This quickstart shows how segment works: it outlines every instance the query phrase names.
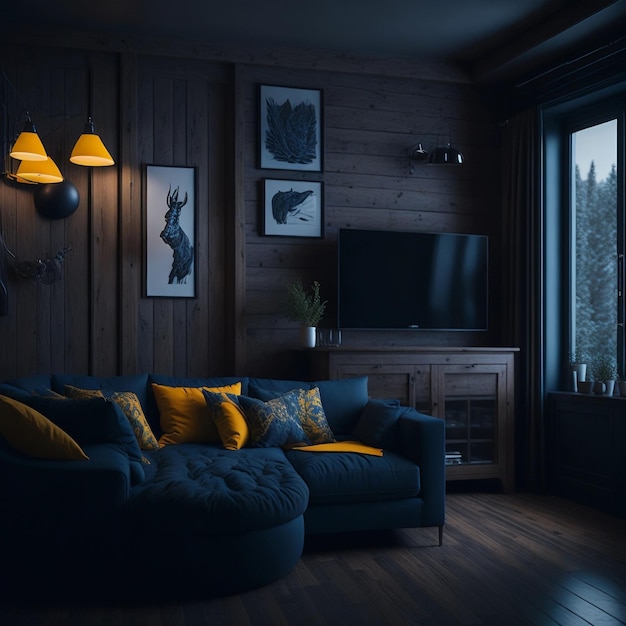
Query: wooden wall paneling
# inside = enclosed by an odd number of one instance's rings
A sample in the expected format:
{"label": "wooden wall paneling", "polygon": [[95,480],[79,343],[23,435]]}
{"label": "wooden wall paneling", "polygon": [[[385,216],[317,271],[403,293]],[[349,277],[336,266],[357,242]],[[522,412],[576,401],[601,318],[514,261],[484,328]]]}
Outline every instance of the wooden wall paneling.
{"label": "wooden wall paneling", "polygon": [[[194,163],[189,161],[189,140],[191,120],[189,118],[189,106],[188,83],[185,79],[181,78],[172,81],[171,139],[170,160],[162,162],[180,166],[194,165]],[[189,346],[191,338],[188,334],[187,317],[187,309],[191,301],[183,298],[174,298],[172,302],[172,326],[171,330],[172,370],[175,374],[185,375],[188,368],[194,365],[190,363]]]}
{"label": "wooden wall paneling", "polygon": [[[0,334],[2,349],[2,358],[0,358],[0,378],[5,379],[17,375],[17,352],[23,349],[17,331],[18,293],[16,276],[6,258],[4,279],[7,287],[8,307],[7,315],[0,317]],[[11,250],[15,250],[15,243],[17,239],[17,190],[7,184],[1,184],[0,191],[2,201],[0,205],[0,224],[6,244]]]}
{"label": "wooden wall paneling", "polygon": [[[174,165],[174,144],[173,125],[174,111],[173,107],[174,97],[174,81],[169,77],[154,77],[154,98],[153,102],[154,116],[153,122],[154,148],[153,163],[164,165]],[[154,360],[154,371],[170,375],[174,373],[173,349],[173,300],[169,298],[155,298],[153,302],[154,312],[153,324]]]}
{"label": "wooden wall paneling", "polygon": [[136,55],[126,53],[119,56],[120,78],[120,120],[119,151],[117,160],[119,172],[119,195],[120,199],[119,214],[120,269],[119,310],[120,330],[118,339],[119,373],[126,375],[140,372],[138,353],[138,328],[140,323],[139,304],[142,294],[142,169],[138,154],[138,139],[139,133],[137,109],[138,105],[137,83],[138,77]]}
{"label": "wooden wall paneling", "polygon": [[77,188],[80,199],[78,209],[65,220],[67,243],[72,249],[64,265],[65,297],[65,344],[64,348],[65,360],[63,372],[88,374],[91,366],[91,316],[92,312],[91,291],[92,268],[91,245],[92,201],[90,195],[89,172],[88,168],[71,164],[68,159],[74,142],[82,130],[89,107],[89,69],[87,55],[84,55],[80,64],[66,69],[66,111],[69,118],[67,132],[71,132],[69,151],[64,157],[63,170],[65,175]]}
{"label": "wooden wall paneling", "polygon": [[202,320],[202,328],[198,329],[200,337],[206,339],[202,345],[206,352],[203,364],[207,373],[215,374],[230,371],[232,359],[229,353],[232,349],[226,334],[233,329],[227,324],[228,311],[232,311],[233,291],[232,283],[226,278],[231,276],[232,268],[228,252],[231,245],[228,238],[233,229],[227,227],[227,221],[233,219],[233,205],[227,200],[228,178],[227,172],[231,165],[228,161],[226,147],[228,139],[232,139],[232,132],[227,131],[232,120],[228,110],[232,103],[228,101],[229,85],[221,83],[210,83],[207,87],[208,98],[207,115],[208,126],[203,136],[208,154],[204,161],[207,165],[204,176],[205,190],[207,201],[204,212],[207,243],[204,271],[206,278],[203,306],[207,314]]}
{"label": "wooden wall paneling", "polygon": [[[16,356],[16,374],[21,374],[36,371],[38,367],[38,321],[37,308],[41,286],[33,282],[21,280],[16,285],[17,312],[16,330],[20,346]],[[13,250],[19,260],[36,260],[42,252],[37,250],[37,226],[38,220],[33,203],[32,186],[19,187],[17,201],[17,218],[16,239]],[[14,64],[15,75],[8,75],[13,81],[20,96],[31,108],[31,114],[35,119],[35,111],[39,111],[40,94],[37,90],[38,62],[29,55],[27,59],[22,59]],[[25,120],[21,106],[17,113],[19,120]],[[35,62],[27,63],[31,58]],[[16,161],[15,168],[20,164]]]}
{"label": "wooden wall paneling", "polygon": [[156,338],[154,331],[155,299],[144,297],[145,287],[145,164],[155,164],[154,152],[155,128],[153,103],[154,99],[154,82],[152,73],[145,66],[145,59],[140,59],[137,70],[138,91],[137,100],[137,124],[134,136],[137,147],[138,163],[140,167],[139,175],[141,182],[140,203],[141,226],[140,230],[141,248],[139,269],[141,276],[142,287],[139,298],[138,313],[137,343],[135,348],[138,352],[138,369],[141,373],[154,371],[155,365],[155,350]]}
{"label": "wooden wall paneling", "polygon": [[[61,108],[56,108],[59,100],[63,100],[66,94],[63,88],[57,89],[57,80],[63,78],[57,75],[53,76],[54,68],[47,67],[40,56],[37,60],[37,99],[40,104],[43,119],[39,131],[46,150],[52,157],[63,172],[64,165],[59,152],[55,150],[50,133],[50,126],[44,122],[50,120],[55,124],[60,123],[54,114],[63,110],[61,101]],[[51,363],[51,325],[55,312],[52,306],[52,292],[55,285],[38,285],[35,330],[37,342],[36,371],[50,371]],[[53,241],[51,221],[40,217],[36,210],[33,199],[31,209],[35,217],[35,247],[37,260],[56,254],[55,246],[59,244]],[[31,185],[30,190],[34,198],[34,192],[40,188]],[[63,81],[59,80],[62,87]]]}
{"label": "wooden wall paneling", "polygon": [[186,350],[186,373],[190,375],[206,375],[209,368],[209,331],[207,320],[210,314],[210,304],[211,292],[209,276],[209,257],[211,249],[209,222],[210,203],[209,194],[211,187],[209,149],[209,128],[212,116],[209,110],[209,86],[206,80],[199,77],[187,82],[186,116],[187,120],[186,129],[187,149],[186,164],[196,167],[196,213],[195,271],[197,275],[196,298],[186,303],[185,323],[187,335]]}
{"label": "wooden wall paneling", "polygon": [[[492,133],[484,132],[491,122],[468,86],[401,78],[310,71],[305,74],[277,68],[256,67],[248,69],[245,93],[246,139],[246,232],[248,364],[252,371],[267,370],[267,355],[276,375],[289,369],[289,349],[298,346],[298,327],[285,318],[280,303],[286,281],[299,277],[308,282],[317,277],[329,300],[327,324],[331,323],[336,310],[336,236],[339,227],[425,230],[498,234],[497,187],[482,168],[466,164],[461,168],[444,168],[416,165],[410,173],[406,150],[424,135],[434,144],[439,129],[446,142],[451,131],[454,145],[463,151],[471,135],[477,155],[492,145]],[[324,95],[324,171],[318,178],[311,173],[264,170],[257,169],[256,155],[257,151],[256,87],[259,83],[322,88]],[[323,243],[259,236],[260,206],[259,183],[266,177],[324,180],[325,234]],[[387,342],[427,342],[435,345],[479,341],[485,336],[455,333],[398,334],[361,332],[347,335],[348,341],[383,345]]]}
{"label": "wooden wall paneling", "polygon": [[[298,328],[281,312],[284,283],[295,278],[321,280],[323,296],[329,299],[329,316],[335,311],[337,229],[343,226],[376,228],[481,232],[487,227],[499,237],[499,185],[496,167],[486,167],[479,157],[497,147],[497,131],[482,92],[466,85],[429,80],[428,72],[407,71],[388,61],[312,65],[277,51],[265,65],[246,63],[241,55],[213,57],[204,49],[191,51],[185,44],[158,49],[135,42],[130,47],[100,44],[100,53],[91,56],[99,109],[95,122],[102,133],[108,124],[119,125],[119,168],[94,172],[89,180],[85,169],[62,163],[82,195],[79,210],[61,224],[42,223],[35,215],[29,192],[2,187],[0,200],[10,202],[8,235],[27,257],[35,258],[57,246],[57,238],[74,247],[64,266],[63,282],[48,288],[20,281],[11,287],[15,297],[11,320],[0,319],[0,334],[15,336],[10,365],[1,368],[9,374],[30,373],[42,367],[81,372],[146,371],[169,373],[223,373],[225,364],[232,364],[233,372],[289,375],[289,351],[298,345]],[[198,300],[143,298],[143,214],[142,179],[146,163],[198,166]],[[324,89],[324,173],[308,173],[258,169],[257,87],[259,83]],[[323,240],[263,237],[259,233],[261,180],[272,177],[324,181],[325,235]],[[23,90],[35,103],[56,108],[58,95],[48,93],[63,73],[65,113],[84,117],[87,110],[88,58],[63,44],[51,57],[32,46],[14,57]],[[466,154],[466,166],[447,170],[422,166],[409,175],[405,151],[442,116],[451,123],[454,144]],[[343,341],[353,345],[426,342],[434,345],[483,343],[485,336],[462,334],[346,333]],[[118,261],[111,262],[105,251],[112,248]],[[59,151],[71,150],[72,137]],[[37,335],[45,324],[48,335]]]}
{"label": "wooden wall paneling", "polygon": [[[198,299],[153,299],[154,367],[159,371],[206,374],[212,360],[217,368],[224,362],[225,254],[224,212],[225,146],[224,118],[226,113],[221,84],[227,79],[223,68],[212,64],[191,63],[183,65],[158,59],[142,59],[141,72],[152,79],[154,87],[152,93],[141,91],[140,98],[152,98],[145,106],[151,109],[153,143],[151,147],[152,156],[145,161],[160,164],[198,166],[198,204],[197,247]],[[210,95],[215,87],[216,97]],[[216,323],[210,324],[212,317]]]}
{"label": "wooden wall paneling", "polygon": [[91,91],[89,95],[90,105],[96,129],[116,162],[115,166],[90,168],[88,181],[91,211],[90,238],[92,270],[90,284],[91,311],[90,372],[95,375],[109,375],[118,369],[118,341],[119,329],[118,320],[119,276],[118,191],[119,151],[115,129],[119,127],[118,102],[118,90],[109,87],[118,84],[118,66],[115,56],[98,54],[90,56]]}
{"label": "wooden wall paneling", "polygon": [[[73,263],[72,251],[68,251],[61,269],[61,278],[49,286],[50,302],[50,316],[46,324],[49,332],[49,355],[47,367],[39,369],[44,372],[63,371],[65,367],[65,351],[66,297],[67,284],[66,279],[66,263]],[[69,70],[56,63],[50,70],[51,79],[50,83],[50,111],[55,112],[55,122],[59,122],[56,114],[66,111],[66,106],[70,93],[71,85],[67,75],[75,69]],[[51,151],[56,162],[63,173],[67,176],[69,149],[67,144],[76,139],[72,136],[67,124],[62,124],[49,136],[47,150]],[[70,245],[67,239],[67,219],[49,220],[50,234],[50,254],[55,254]]]}
{"label": "wooden wall paneling", "polygon": [[231,330],[233,352],[231,364],[233,372],[246,373],[247,369],[246,279],[246,201],[245,187],[247,179],[247,148],[255,140],[250,140],[246,132],[248,121],[246,98],[247,94],[251,89],[246,68],[236,63],[234,70],[232,93],[233,107],[233,148],[231,164],[233,169],[232,202],[233,217],[227,221],[227,233],[232,244],[232,249],[228,251],[226,277],[233,290],[233,304],[227,320],[227,328]]}

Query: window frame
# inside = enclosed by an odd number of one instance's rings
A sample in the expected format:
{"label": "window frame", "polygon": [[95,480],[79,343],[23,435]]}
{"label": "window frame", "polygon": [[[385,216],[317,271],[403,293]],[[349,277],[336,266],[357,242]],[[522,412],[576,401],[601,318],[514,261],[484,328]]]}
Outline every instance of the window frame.
{"label": "window frame", "polygon": [[592,94],[567,102],[557,103],[542,110],[543,135],[542,176],[543,183],[542,196],[544,211],[544,311],[545,315],[544,334],[545,339],[546,390],[568,390],[571,384],[568,368],[561,366],[569,356],[573,342],[573,321],[572,260],[575,254],[574,221],[571,209],[575,183],[573,179],[571,134],[577,131],[613,119],[617,119],[617,217],[618,241],[617,252],[619,256],[618,277],[620,292],[616,301],[618,329],[616,357],[620,374],[626,375],[626,351],[624,327],[626,320],[624,257],[626,253],[626,223],[625,176],[626,88],[622,85],[617,92]]}

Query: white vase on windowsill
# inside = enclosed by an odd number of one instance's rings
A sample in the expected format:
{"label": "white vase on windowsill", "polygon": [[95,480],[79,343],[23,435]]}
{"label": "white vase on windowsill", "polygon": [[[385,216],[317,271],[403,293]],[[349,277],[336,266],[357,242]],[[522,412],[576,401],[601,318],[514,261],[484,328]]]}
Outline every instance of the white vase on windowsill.
{"label": "white vase on windowsill", "polygon": [[574,392],[578,391],[578,383],[586,381],[587,363],[571,363],[570,367],[572,374],[572,380],[571,385]]}

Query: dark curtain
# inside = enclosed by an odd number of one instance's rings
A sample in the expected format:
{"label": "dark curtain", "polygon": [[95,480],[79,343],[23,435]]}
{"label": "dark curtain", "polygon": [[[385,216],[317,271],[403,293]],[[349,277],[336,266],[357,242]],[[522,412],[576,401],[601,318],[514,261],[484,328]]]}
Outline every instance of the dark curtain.
{"label": "dark curtain", "polygon": [[510,117],[505,126],[503,136],[503,241],[505,247],[503,257],[507,263],[504,276],[504,332],[508,345],[520,348],[516,368],[516,488],[524,490],[543,491],[545,487],[543,384],[543,354],[541,300],[542,272],[540,178],[540,136],[539,113],[534,108]]}

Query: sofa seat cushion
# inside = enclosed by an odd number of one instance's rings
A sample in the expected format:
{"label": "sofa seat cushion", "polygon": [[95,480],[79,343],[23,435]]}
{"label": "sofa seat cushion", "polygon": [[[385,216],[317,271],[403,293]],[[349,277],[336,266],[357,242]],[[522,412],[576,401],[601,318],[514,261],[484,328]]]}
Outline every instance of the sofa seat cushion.
{"label": "sofa seat cushion", "polygon": [[152,461],[147,480],[132,490],[129,502],[130,524],[135,528],[172,534],[210,533],[231,533],[268,528],[289,522],[304,514],[308,501],[308,488],[279,449],[255,449],[225,450],[219,446],[189,443],[169,446],[147,453]]}
{"label": "sofa seat cushion", "polygon": [[419,467],[409,460],[397,454],[385,450],[383,456],[341,452],[309,452],[301,450],[291,450],[285,454],[298,473],[308,485],[310,492],[310,505],[341,503],[387,501],[416,497],[420,491],[420,474]]}

